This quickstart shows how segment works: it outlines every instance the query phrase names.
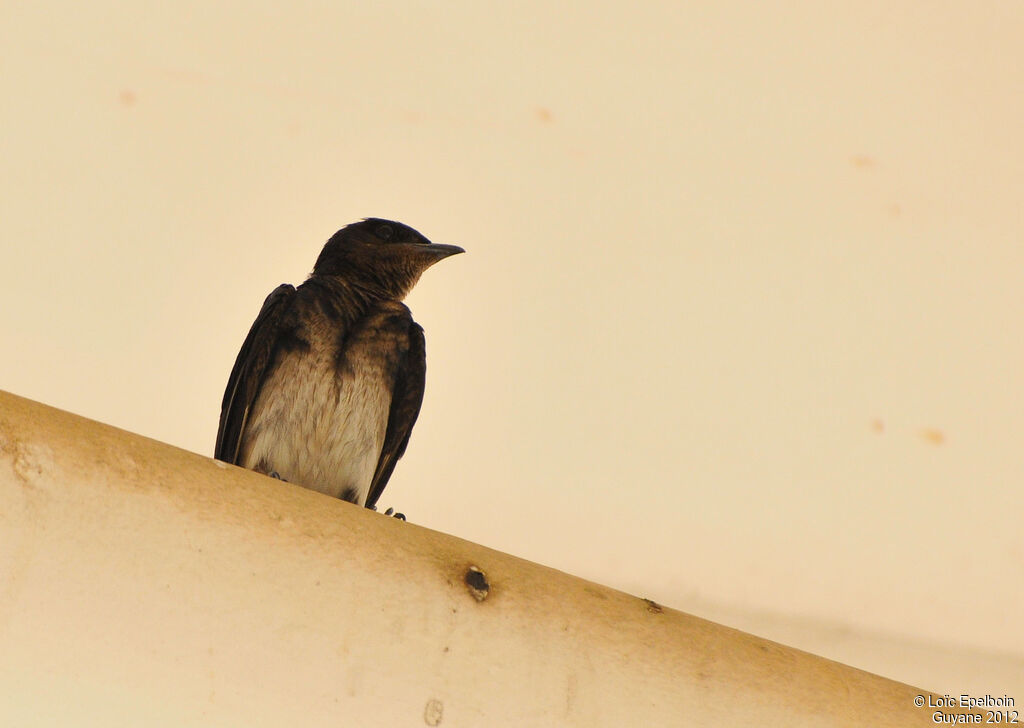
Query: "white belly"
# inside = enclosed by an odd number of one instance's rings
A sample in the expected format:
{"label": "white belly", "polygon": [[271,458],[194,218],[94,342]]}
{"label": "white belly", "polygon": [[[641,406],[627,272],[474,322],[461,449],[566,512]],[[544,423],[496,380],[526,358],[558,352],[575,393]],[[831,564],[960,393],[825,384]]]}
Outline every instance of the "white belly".
{"label": "white belly", "polygon": [[240,465],[266,473],[275,472],[284,480],[336,497],[355,491],[355,502],[364,505],[383,445],[391,400],[391,382],[385,382],[380,368],[369,363],[346,370],[342,378],[337,375],[332,351],[306,351],[287,354],[266,382],[250,414],[244,437]]}

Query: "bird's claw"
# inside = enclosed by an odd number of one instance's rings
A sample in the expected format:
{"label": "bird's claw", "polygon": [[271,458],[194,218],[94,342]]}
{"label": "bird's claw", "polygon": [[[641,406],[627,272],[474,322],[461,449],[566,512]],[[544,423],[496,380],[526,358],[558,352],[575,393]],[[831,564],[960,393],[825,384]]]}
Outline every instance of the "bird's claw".
{"label": "bird's claw", "polygon": [[402,521],[406,521],[406,518],[404,514],[399,512],[395,512],[394,508],[390,507],[385,511],[384,515],[393,517]]}

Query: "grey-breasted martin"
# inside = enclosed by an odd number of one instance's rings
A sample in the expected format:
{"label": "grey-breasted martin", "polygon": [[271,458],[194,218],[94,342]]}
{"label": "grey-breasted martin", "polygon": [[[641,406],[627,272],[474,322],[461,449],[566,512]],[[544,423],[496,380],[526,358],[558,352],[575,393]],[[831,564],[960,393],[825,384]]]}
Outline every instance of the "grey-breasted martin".
{"label": "grey-breasted martin", "polygon": [[405,449],[421,406],[425,377],[424,330],[412,320],[410,310],[401,302],[427,268],[446,257],[465,251],[458,246],[434,244],[412,228],[397,222],[372,218],[339,229],[326,243],[309,278],[297,288],[283,283],[267,297],[238,354],[224,394],[214,457],[373,509]]}

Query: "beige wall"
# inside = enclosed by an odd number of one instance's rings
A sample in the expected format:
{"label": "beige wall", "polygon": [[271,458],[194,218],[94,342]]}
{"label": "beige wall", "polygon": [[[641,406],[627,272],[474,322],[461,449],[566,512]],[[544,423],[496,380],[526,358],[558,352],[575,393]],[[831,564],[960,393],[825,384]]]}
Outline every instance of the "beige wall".
{"label": "beige wall", "polygon": [[429,339],[428,389],[420,424],[381,504],[398,506],[417,522],[936,691],[1009,693],[1024,702],[1024,535],[1024,339],[1021,181],[1024,176],[1024,7],[1017,3],[791,3],[769,10],[753,3],[675,5],[408,3],[211,6],[196,2],[149,8],[100,0],[96,3],[4,6],[2,21],[0,232],[5,248],[0,290],[1,388],[209,455],[223,387],[236,351],[265,294],[282,281],[301,281],[329,233],[366,214],[394,217],[470,252],[429,272],[409,300]]}

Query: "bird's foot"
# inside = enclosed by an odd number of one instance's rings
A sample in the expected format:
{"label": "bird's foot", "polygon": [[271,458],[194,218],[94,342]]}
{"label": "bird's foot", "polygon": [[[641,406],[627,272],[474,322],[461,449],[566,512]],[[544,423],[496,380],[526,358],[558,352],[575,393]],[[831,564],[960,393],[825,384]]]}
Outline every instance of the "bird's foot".
{"label": "bird's foot", "polygon": [[[406,521],[405,515],[399,512],[395,512],[394,508],[390,507],[384,512],[383,515],[391,517],[404,521]],[[376,505],[368,506],[366,507],[375,512],[378,512]]]}
{"label": "bird's foot", "polygon": [[269,477],[277,479],[282,481],[283,482],[287,482],[281,477],[277,471],[272,471],[268,473]]}

